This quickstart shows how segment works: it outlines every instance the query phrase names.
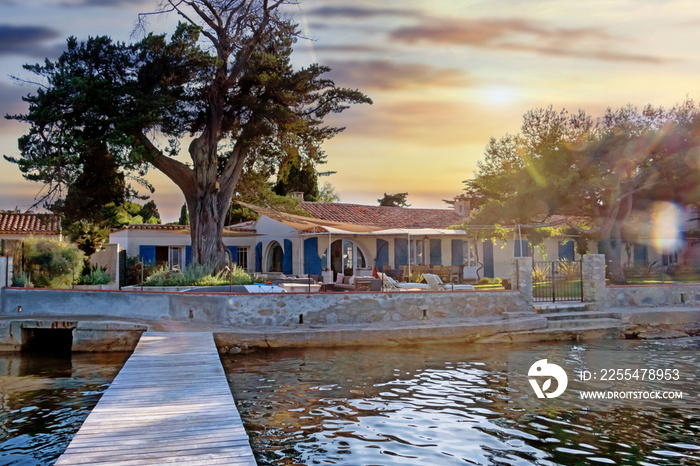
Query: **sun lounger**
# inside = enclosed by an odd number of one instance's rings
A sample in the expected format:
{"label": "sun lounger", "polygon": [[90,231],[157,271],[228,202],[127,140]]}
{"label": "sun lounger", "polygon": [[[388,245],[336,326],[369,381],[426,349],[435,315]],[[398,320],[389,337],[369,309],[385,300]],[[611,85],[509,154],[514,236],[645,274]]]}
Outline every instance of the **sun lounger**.
{"label": "sun lounger", "polygon": [[474,290],[475,288],[473,285],[445,284],[438,275],[434,274],[424,273],[423,276],[428,285],[430,290],[435,291],[441,291],[464,290]]}
{"label": "sun lounger", "polygon": [[382,281],[383,289],[389,291],[395,291],[418,290],[425,290],[429,289],[429,285],[421,283],[402,283],[398,282],[384,273],[378,273],[379,277]]}

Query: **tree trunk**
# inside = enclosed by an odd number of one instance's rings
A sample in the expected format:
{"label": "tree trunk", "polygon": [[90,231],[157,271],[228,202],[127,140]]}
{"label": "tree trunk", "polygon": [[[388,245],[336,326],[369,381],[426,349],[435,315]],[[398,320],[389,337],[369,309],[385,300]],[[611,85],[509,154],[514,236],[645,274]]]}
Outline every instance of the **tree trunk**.
{"label": "tree trunk", "polygon": [[626,280],[621,260],[622,252],[622,242],[620,234],[620,227],[619,222],[617,222],[609,232],[602,232],[603,234],[601,244],[603,248],[603,254],[605,255],[607,268],[610,279],[613,284],[625,284]]}
{"label": "tree trunk", "polygon": [[190,228],[192,243],[192,263],[212,267],[216,270],[220,270],[228,264],[228,257],[223,240],[224,215],[231,201],[230,193],[221,191],[217,167],[218,160],[217,155],[218,139],[212,136],[210,131],[205,131],[202,135],[194,140],[190,146],[190,154],[194,163],[194,193],[185,193],[190,215]]}
{"label": "tree trunk", "polygon": [[209,266],[219,270],[227,265],[227,256],[223,238],[224,217],[218,215],[219,197],[217,193],[208,193],[194,200],[187,199],[188,208],[190,212],[190,229],[192,245],[192,263]]}

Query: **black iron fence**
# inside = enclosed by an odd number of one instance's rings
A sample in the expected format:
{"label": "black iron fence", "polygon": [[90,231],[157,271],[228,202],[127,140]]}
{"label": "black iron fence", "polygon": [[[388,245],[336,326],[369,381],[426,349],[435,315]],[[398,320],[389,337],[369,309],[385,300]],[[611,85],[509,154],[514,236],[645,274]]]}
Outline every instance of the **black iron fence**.
{"label": "black iron fence", "polygon": [[583,301],[583,288],[582,265],[581,261],[537,261],[533,263],[533,301],[540,302],[577,301]]}

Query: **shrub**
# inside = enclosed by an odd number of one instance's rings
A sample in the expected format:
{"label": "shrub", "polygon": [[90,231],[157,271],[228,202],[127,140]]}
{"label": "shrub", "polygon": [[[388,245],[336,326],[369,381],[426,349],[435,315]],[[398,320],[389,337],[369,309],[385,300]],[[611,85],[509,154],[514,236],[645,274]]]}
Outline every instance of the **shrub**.
{"label": "shrub", "polygon": [[109,275],[106,270],[106,267],[100,267],[94,264],[90,269],[88,273],[80,276],[79,284],[84,285],[100,285],[107,284],[111,283],[111,279]]}
{"label": "shrub", "polygon": [[13,286],[18,287],[23,287],[27,284],[31,284],[30,276],[23,271],[21,271],[13,277]]}
{"label": "shrub", "polygon": [[533,281],[534,283],[546,281],[550,275],[550,272],[549,267],[544,266],[546,267],[535,266],[534,268],[533,266]]}
{"label": "shrub", "polygon": [[580,264],[577,262],[571,262],[567,260],[562,260],[559,264],[559,269],[562,275],[567,281],[571,281],[580,280],[581,276]]}
{"label": "shrub", "polygon": [[34,284],[39,287],[62,288],[70,288],[76,278],[80,276],[84,263],[84,253],[71,244],[58,241],[35,238],[28,238],[24,243],[25,267]]}
{"label": "shrub", "polygon": [[480,285],[498,284],[502,284],[502,279],[498,277],[493,278],[485,277],[481,279],[480,279],[478,283]]}
{"label": "shrub", "polygon": [[164,267],[159,268],[146,279],[144,283],[145,286],[212,286],[233,284],[234,285],[245,285],[252,284],[253,280],[249,274],[243,269],[234,264],[232,269],[227,267],[215,274],[211,267],[200,265],[189,266],[183,271],[176,270],[172,271]]}

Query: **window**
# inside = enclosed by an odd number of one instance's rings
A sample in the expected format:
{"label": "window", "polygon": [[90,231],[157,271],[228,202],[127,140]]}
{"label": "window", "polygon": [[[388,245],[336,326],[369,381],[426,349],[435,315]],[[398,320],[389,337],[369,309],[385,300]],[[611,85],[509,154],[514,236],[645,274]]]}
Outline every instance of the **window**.
{"label": "window", "polygon": [[245,269],[243,270],[248,270],[248,249],[250,248],[245,248],[239,247],[237,251],[237,263],[238,267]]}
{"label": "window", "polygon": [[417,265],[422,265],[427,264],[426,259],[425,261],[426,256],[425,251],[425,245],[426,241],[419,239],[412,239],[410,247],[411,247],[411,263]]}
{"label": "window", "polygon": [[184,266],[184,262],[182,259],[182,252],[181,248],[177,247],[169,247],[169,265],[170,269],[178,268],[183,270]]}
{"label": "window", "polygon": [[532,256],[532,252],[531,247],[528,241],[524,240],[516,239],[514,242],[514,257],[527,257]]}
{"label": "window", "polygon": [[477,260],[475,247],[473,243],[469,241],[465,241],[463,244],[463,253],[464,265],[470,267],[476,267],[478,264]]}
{"label": "window", "polygon": [[662,257],[662,266],[667,266],[678,265],[679,261],[679,256],[678,252],[674,252],[670,254],[663,254]]}

